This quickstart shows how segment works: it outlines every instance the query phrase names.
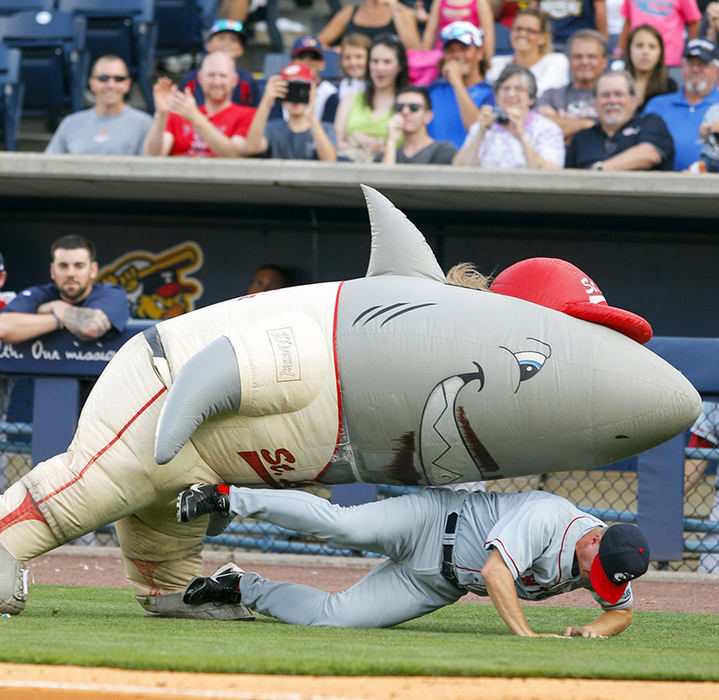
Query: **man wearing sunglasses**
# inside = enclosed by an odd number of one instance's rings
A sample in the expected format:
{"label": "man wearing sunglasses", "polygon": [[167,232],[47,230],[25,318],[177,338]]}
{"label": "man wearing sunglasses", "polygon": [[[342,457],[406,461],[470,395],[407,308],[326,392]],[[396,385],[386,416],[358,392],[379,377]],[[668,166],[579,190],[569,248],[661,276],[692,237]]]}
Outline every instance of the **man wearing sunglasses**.
{"label": "man wearing sunglasses", "polygon": [[45,153],[141,155],[145,137],[152,123],[152,119],[149,115],[126,104],[124,99],[131,89],[131,82],[125,62],[119,56],[108,55],[97,58],[90,72],[89,87],[95,99],[95,107],[69,115],[63,120],[46,148]]}
{"label": "man wearing sunglasses", "polygon": [[450,164],[457,149],[452,143],[445,141],[436,141],[427,133],[427,125],[433,118],[432,104],[429,95],[425,89],[420,87],[405,87],[398,91],[394,108],[394,114],[388,122],[388,135],[385,151],[376,156],[375,161],[391,165],[397,163],[432,164]]}

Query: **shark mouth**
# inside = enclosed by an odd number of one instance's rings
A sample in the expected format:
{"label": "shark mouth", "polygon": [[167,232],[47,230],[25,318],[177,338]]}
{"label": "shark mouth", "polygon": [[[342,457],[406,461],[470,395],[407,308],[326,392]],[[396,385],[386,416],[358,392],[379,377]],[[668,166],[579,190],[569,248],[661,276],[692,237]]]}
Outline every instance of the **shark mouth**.
{"label": "shark mouth", "polygon": [[499,467],[479,439],[470,425],[463,408],[455,405],[459,391],[472,381],[479,381],[479,392],[484,386],[484,375],[480,366],[475,362],[476,372],[452,376],[442,381],[433,388],[426,401],[421,421],[420,440],[420,460],[427,483],[435,485],[442,485],[484,479],[486,472],[499,472]]}

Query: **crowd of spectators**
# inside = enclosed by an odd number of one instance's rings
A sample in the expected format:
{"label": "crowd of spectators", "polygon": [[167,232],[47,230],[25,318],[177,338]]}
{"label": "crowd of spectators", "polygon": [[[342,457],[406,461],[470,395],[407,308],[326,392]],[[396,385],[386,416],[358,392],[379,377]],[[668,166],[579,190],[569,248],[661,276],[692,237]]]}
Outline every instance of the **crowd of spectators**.
{"label": "crowd of spectators", "polygon": [[[567,3],[550,0],[516,3],[499,0],[406,0],[366,0],[360,5],[343,7],[316,36],[306,35],[294,41],[288,63],[278,74],[254,78],[242,65],[246,39],[244,26],[247,2],[223,3],[227,17],[218,18],[207,36],[203,63],[176,84],[167,76],[159,77],[154,88],[155,111],[152,117],[124,102],[132,86],[126,64],[116,56],[102,56],[93,65],[88,80],[94,107],[65,117],[47,147],[48,153],[285,158],[384,164],[428,163],[490,168],[632,170],[669,170],[713,173],[719,171],[719,52],[719,1],[697,6],[697,0],[578,0],[569,12]],[[338,51],[343,77],[335,82],[321,78],[328,51]],[[495,31],[509,26],[510,53],[495,55]]]}

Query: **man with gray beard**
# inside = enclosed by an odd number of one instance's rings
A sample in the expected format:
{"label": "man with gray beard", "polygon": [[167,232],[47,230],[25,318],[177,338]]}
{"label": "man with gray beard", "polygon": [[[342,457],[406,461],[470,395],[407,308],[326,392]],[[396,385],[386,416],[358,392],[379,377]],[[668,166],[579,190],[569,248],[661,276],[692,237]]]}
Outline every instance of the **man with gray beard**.
{"label": "man with gray beard", "polygon": [[677,92],[657,96],[650,100],[644,110],[643,115],[656,114],[663,118],[673,138],[676,152],[674,166],[674,170],[686,170],[690,164],[699,159],[703,144],[699,136],[699,130],[707,110],[714,104],[719,103],[719,90],[716,85],[719,74],[719,64],[716,44],[705,38],[691,40],[687,43],[682,64],[683,87]]}
{"label": "man with gray beard", "polygon": [[636,114],[637,104],[636,89],[632,76],[624,70],[609,70],[600,75],[595,85],[595,103],[599,121],[592,127],[578,131],[572,139],[566,152],[565,167],[613,171],[642,170],[672,170],[675,152],[672,138],[662,118],[655,114],[640,116]]}

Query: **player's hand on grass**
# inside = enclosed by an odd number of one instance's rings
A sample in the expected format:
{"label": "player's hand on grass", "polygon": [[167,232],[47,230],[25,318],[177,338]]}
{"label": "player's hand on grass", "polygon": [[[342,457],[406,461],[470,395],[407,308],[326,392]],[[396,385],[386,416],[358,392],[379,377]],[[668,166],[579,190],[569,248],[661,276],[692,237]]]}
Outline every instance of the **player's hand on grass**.
{"label": "player's hand on grass", "polygon": [[566,638],[565,636],[557,634],[551,633],[535,633],[531,636],[537,637],[552,638],[557,638],[562,639]]}
{"label": "player's hand on grass", "polygon": [[587,626],[581,626],[577,627],[567,627],[564,631],[564,637],[580,636],[584,638],[589,638],[606,639],[607,637],[598,633],[594,630]]}

